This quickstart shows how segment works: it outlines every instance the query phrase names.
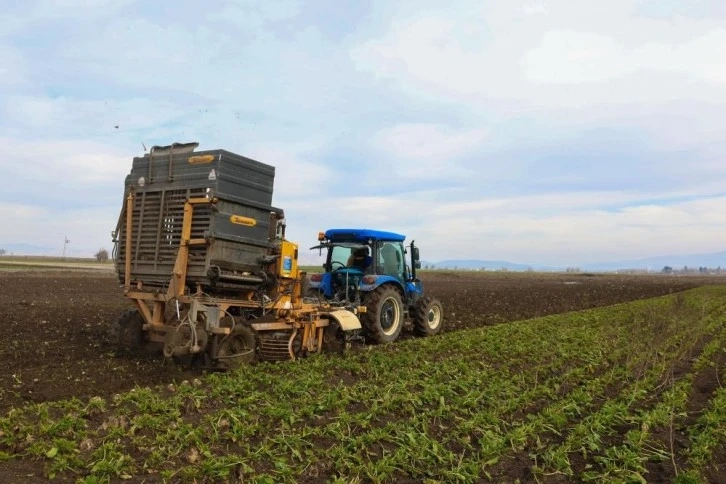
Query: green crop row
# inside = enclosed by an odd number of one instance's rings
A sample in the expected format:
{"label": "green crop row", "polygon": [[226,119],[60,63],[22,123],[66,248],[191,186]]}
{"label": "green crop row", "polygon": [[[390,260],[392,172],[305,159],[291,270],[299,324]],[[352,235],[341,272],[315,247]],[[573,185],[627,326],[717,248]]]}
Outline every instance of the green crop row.
{"label": "green crop row", "polygon": [[[166,480],[245,480],[253,482],[292,482],[304,479],[346,482],[409,479],[451,482],[489,478],[501,481],[545,479],[557,474],[576,479],[635,480],[646,478],[650,463],[665,460],[677,463],[673,477],[698,481],[716,445],[723,445],[724,393],[716,391],[699,419],[686,420],[692,382],[697,374],[717,362],[723,347],[726,287],[709,287],[669,296],[603,308],[445,334],[433,338],[405,340],[393,345],[368,347],[339,356],[327,355],[286,363],[261,363],[224,374],[211,374],[189,382],[175,382],[159,388],[140,388],[109,398],[75,399],[16,408],[0,419],[0,477],[4,461],[23,460],[25,466],[36,465],[49,477],[62,476],[90,482],[138,476]],[[686,435],[690,444],[678,454],[662,438],[664,429]],[[524,465],[530,474],[518,475]]]}

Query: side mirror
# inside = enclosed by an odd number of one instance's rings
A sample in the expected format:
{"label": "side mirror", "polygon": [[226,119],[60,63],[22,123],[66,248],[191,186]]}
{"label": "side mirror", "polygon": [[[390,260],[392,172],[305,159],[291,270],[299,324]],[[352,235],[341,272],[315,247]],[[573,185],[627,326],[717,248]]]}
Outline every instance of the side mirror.
{"label": "side mirror", "polygon": [[420,269],[421,267],[421,262],[418,260],[417,259],[414,263],[414,267],[417,269]]}
{"label": "side mirror", "polygon": [[418,247],[414,247],[412,253],[412,257],[414,261],[418,261],[420,260],[420,256]]}

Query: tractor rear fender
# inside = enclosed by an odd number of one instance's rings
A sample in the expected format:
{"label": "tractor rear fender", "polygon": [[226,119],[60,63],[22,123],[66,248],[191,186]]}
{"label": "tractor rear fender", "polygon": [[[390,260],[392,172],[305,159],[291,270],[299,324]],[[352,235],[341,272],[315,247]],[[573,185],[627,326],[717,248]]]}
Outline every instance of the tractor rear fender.
{"label": "tractor rear fender", "polygon": [[405,294],[404,286],[398,278],[386,275],[368,275],[363,277],[359,286],[359,290],[363,292],[370,292],[382,285],[387,284],[392,284],[397,288],[402,295]]}
{"label": "tractor rear fender", "polygon": [[336,310],[323,314],[323,318],[324,317],[331,319],[337,322],[344,331],[358,330],[362,328],[361,322],[355,314],[349,311],[345,310]]}
{"label": "tractor rear fender", "polygon": [[421,281],[418,279],[406,282],[406,292],[408,296],[407,304],[412,305],[416,304],[421,297],[423,297],[423,287]]}
{"label": "tractor rear fender", "polygon": [[407,292],[412,293],[416,293],[420,295],[423,294],[423,285],[419,278],[416,279],[411,281],[406,282],[406,286]]}

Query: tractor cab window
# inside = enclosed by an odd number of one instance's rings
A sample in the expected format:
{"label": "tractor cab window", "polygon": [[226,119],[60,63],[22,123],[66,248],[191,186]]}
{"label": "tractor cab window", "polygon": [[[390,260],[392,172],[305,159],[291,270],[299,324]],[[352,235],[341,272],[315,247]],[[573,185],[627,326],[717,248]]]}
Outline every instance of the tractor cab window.
{"label": "tractor cab window", "polygon": [[396,242],[381,242],[379,245],[377,266],[378,265],[377,273],[393,276],[403,280],[404,276],[404,253],[402,245]]}
{"label": "tractor cab window", "polygon": [[340,246],[332,246],[329,259],[329,269],[331,271],[346,267],[346,265],[352,253],[352,248],[348,247]]}

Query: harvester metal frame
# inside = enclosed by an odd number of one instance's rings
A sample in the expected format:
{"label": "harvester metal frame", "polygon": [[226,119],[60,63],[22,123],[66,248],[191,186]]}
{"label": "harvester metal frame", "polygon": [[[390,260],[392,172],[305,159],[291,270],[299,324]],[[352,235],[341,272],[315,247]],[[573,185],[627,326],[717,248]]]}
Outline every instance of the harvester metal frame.
{"label": "harvester metal frame", "polygon": [[[141,327],[130,331],[142,331],[141,335],[132,335],[124,340],[164,343],[164,356],[179,357],[206,353],[208,362],[219,363],[220,358],[234,358],[235,355],[219,355],[219,338],[229,338],[235,331],[238,323],[231,313],[257,312],[256,318],[243,324],[261,336],[269,332],[290,332],[287,341],[269,341],[267,351],[262,346],[246,349],[265,359],[282,359],[281,349],[285,347],[290,360],[307,353],[319,353],[331,338],[342,344],[346,332],[354,337],[361,324],[355,312],[326,305],[306,303],[300,293],[305,273],[296,271],[288,277],[277,279],[278,296],[273,300],[256,289],[240,290],[238,297],[215,296],[205,293],[201,284],[197,283],[193,293],[186,283],[189,246],[211,243],[206,239],[191,239],[191,230],[194,207],[203,204],[216,204],[217,200],[212,197],[188,198],[184,204],[181,237],[173,270],[166,291],[157,289],[145,290],[143,282],[131,278],[134,194],[131,190],[126,197],[125,243],[124,295],[133,301],[143,320]],[[175,340],[172,331],[178,332],[183,325],[188,325],[191,333],[183,345]],[[165,315],[170,301],[176,302],[176,320],[168,320]],[[284,240],[284,219],[278,242],[292,244]],[[222,318],[230,316],[232,325],[222,325]],[[280,273],[280,256],[276,258],[276,274]],[[326,337],[326,329],[334,324],[336,329]],[[182,319],[180,305],[189,311]],[[295,343],[300,333],[300,341]],[[271,213],[273,219],[277,214]]]}

